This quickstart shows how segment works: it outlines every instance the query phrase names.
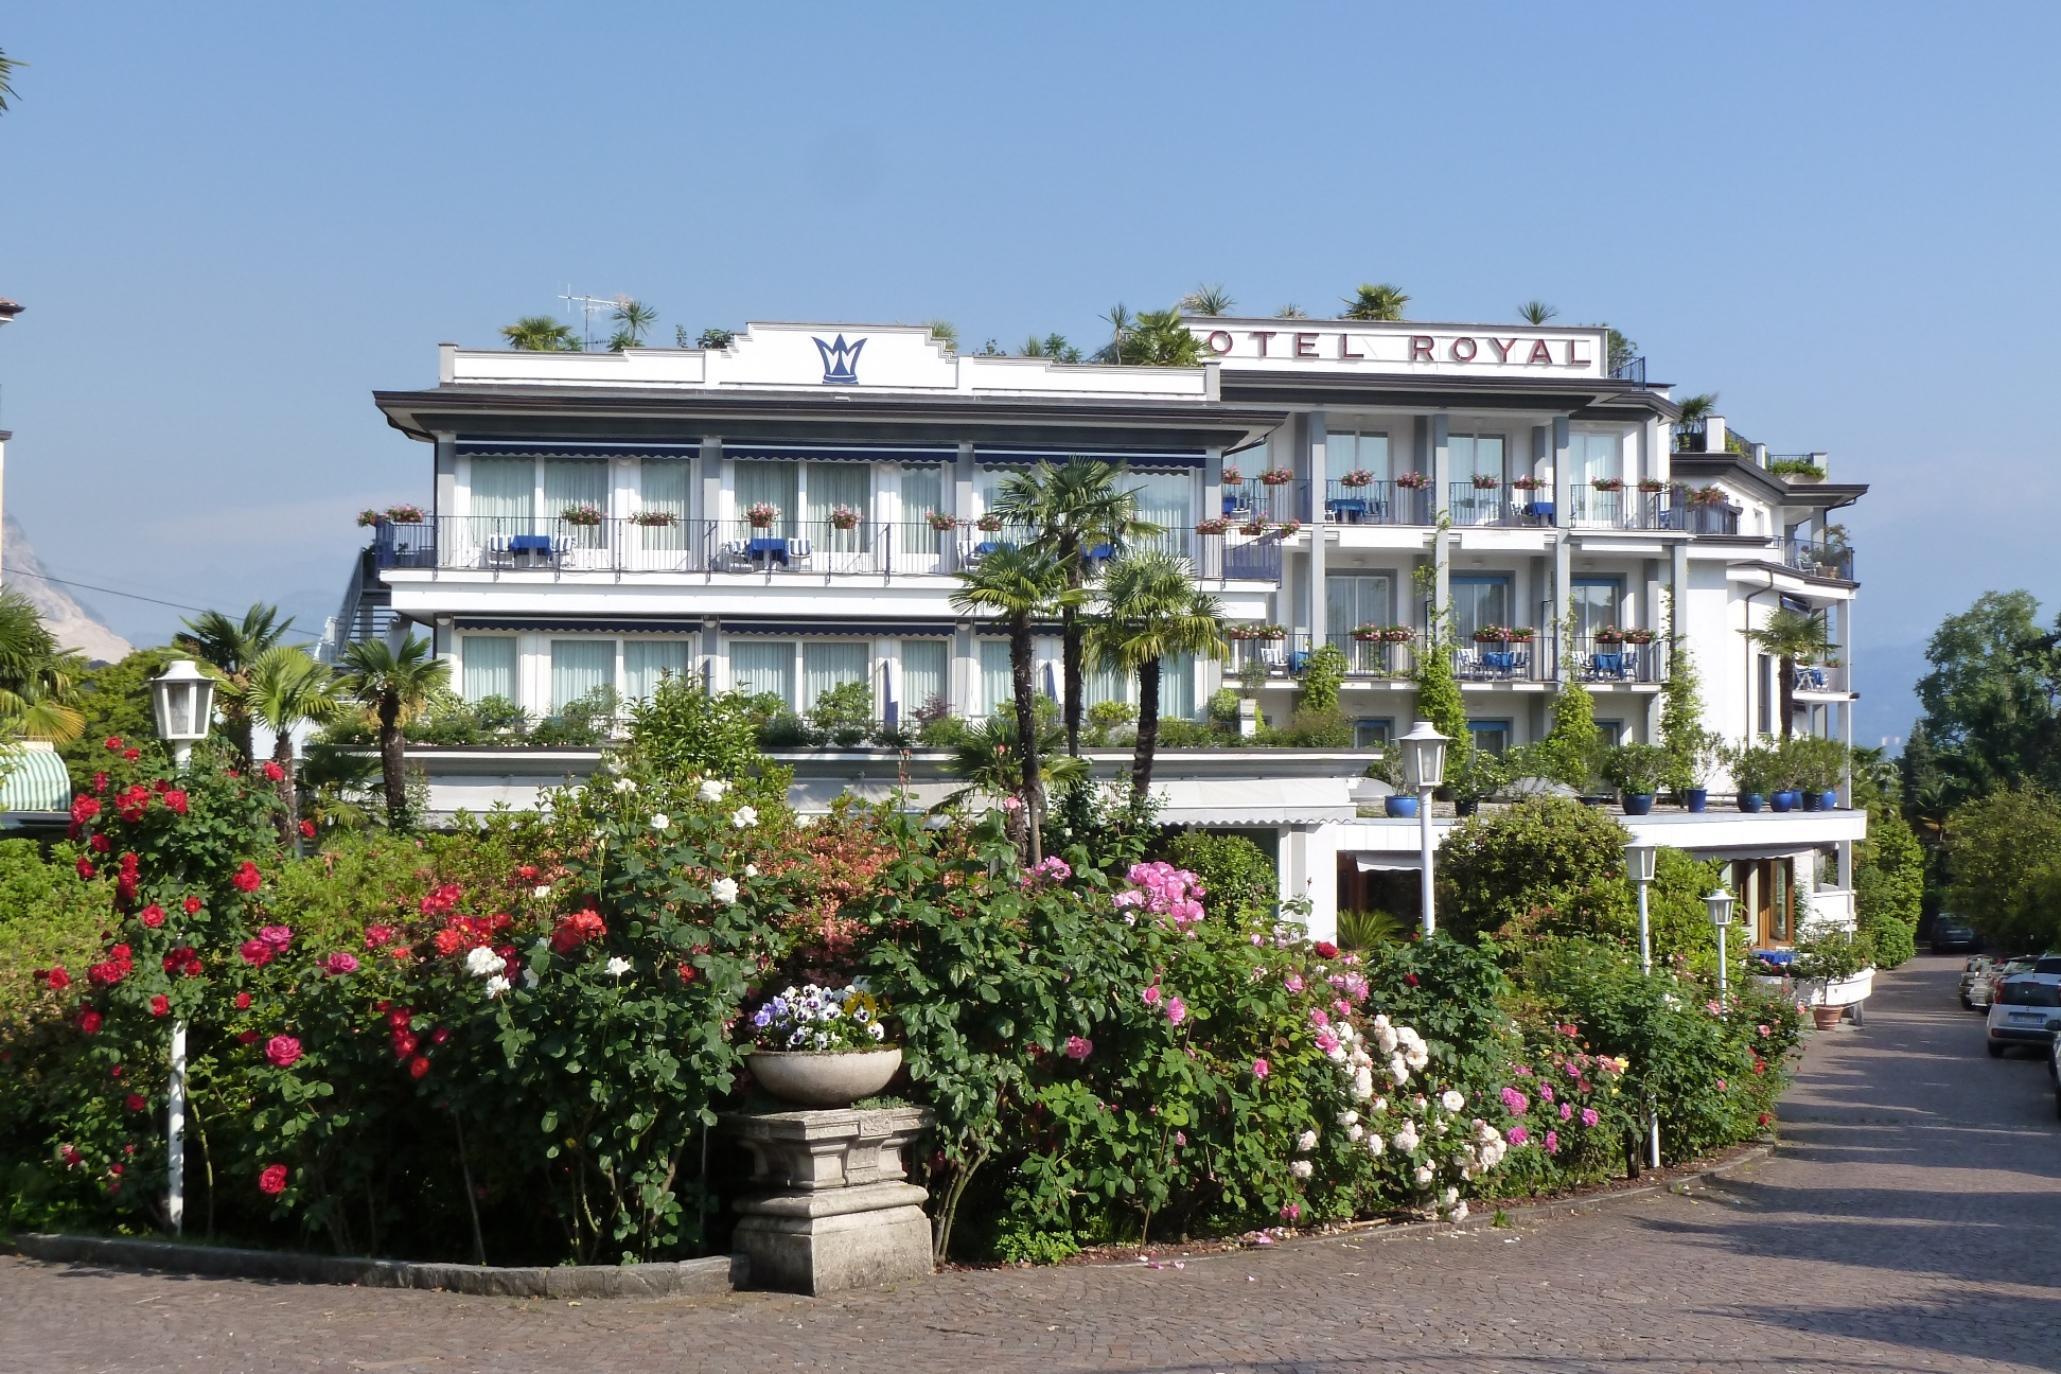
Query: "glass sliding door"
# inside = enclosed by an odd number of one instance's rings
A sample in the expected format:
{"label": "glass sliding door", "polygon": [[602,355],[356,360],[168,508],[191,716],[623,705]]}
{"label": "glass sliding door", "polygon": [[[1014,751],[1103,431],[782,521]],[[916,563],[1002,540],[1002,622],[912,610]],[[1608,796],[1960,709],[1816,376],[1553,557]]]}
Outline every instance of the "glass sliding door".
{"label": "glass sliding door", "polygon": [[1191,654],[1166,655],[1161,662],[1160,701],[1160,715],[1163,720],[1191,720],[1195,714],[1194,672],[1195,662]]}
{"label": "glass sliding door", "polygon": [[1009,642],[1002,640],[980,640],[978,648],[981,690],[979,707],[984,714],[1013,720],[1014,702],[1013,672]]}
{"label": "glass sliding door", "polygon": [[793,710],[796,645],[792,641],[743,639],[732,639],[729,649],[732,688],[748,696],[769,695],[775,698],[787,709]]}
{"label": "glass sliding door", "polygon": [[[598,549],[607,546],[606,519],[610,512],[610,463],[597,459],[546,459],[543,471],[544,516],[554,523],[554,542],[571,549]],[[603,523],[579,524],[571,512],[590,512]]]}
{"label": "glass sliding door", "polygon": [[460,566],[477,563],[483,550],[505,555],[512,538],[534,533],[537,474],[536,460],[526,457],[485,457],[470,459],[469,518],[461,523],[464,528],[450,532],[452,548],[444,554],[446,560]]}
{"label": "glass sliding door", "polygon": [[614,689],[617,647],[613,639],[553,639],[550,644],[550,713],[556,717],[574,704],[597,705]]}
{"label": "glass sliding door", "polygon": [[1574,619],[1574,633],[1586,644],[1598,630],[1622,628],[1621,612],[1622,584],[1618,578],[1577,578],[1573,579],[1571,591]]}
{"label": "glass sliding door", "polygon": [[905,465],[900,472],[900,517],[894,532],[894,553],[900,555],[906,552],[911,559],[904,571],[939,571],[938,561],[950,544],[951,534],[933,528],[928,517],[945,509],[944,489],[945,469],[934,465]]}
{"label": "glass sliding door", "polygon": [[1136,542],[1139,547],[1160,549],[1185,557],[1191,552],[1189,536],[1194,526],[1194,483],[1191,474],[1184,473],[1129,473],[1117,479],[1119,488],[1135,491],[1137,514],[1142,519],[1160,527],[1161,534],[1145,536]]}
{"label": "glass sliding door", "polygon": [[[733,479],[736,525],[726,532],[730,538],[767,537],[793,537],[798,519],[799,466],[793,462],[746,459],[733,463]],[[748,513],[751,507],[760,504],[772,507],[776,513],[771,525],[761,529],[750,526]]]}
{"label": "glass sliding door", "polygon": [[853,683],[867,685],[870,675],[870,652],[865,642],[830,641],[805,643],[803,647],[802,710],[804,714],[813,710],[825,694],[838,687]]}
{"label": "glass sliding door", "polygon": [[654,696],[661,681],[667,678],[684,679],[691,670],[689,642],[682,640],[626,639],[623,646],[625,698],[631,701],[647,701]]}
{"label": "glass sliding door", "polygon": [[1334,642],[1346,644],[1352,630],[1363,624],[1388,625],[1395,621],[1394,583],[1392,575],[1385,573],[1332,573],[1325,578],[1327,636]]}
{"label": "glass sliding door", "polygon": [[640,462],[638,510],[651,518],[664,519],[670,523],[641,525],[636,530],[635,547],[644,555],[641,565],[650,570],[676,570],[684,567],[684,555],[690,547],[688,523],[691,506],[692,463],[680,459],[646,459]]}
{"label": "glass sliding door", "polygon": [[[1503,436],[1458,434],[1448,436],[1448,460],[1454,521],[1461,524],[1493,524],[1500,519],[1504,499],[1505,465],[1505,441]],[[1494,483],[1488,487],[1479,483]]]}
{"label": "glass sliding door", "polygon": [[898,697],[903,725],[911,725],[914,713],[941,701],[950,707],[949,678],[950,644],[943,640],[912,640],[901,640],[901,674]]}
{"label": "glass sliding door", "polygon": [[1454,635],[1463,648],[1472,643],[1476,631],[1487,627],[1512,625],[1510,580],[1503,576],[1456,576],[1451,577],[1450,588]]}
{"label": "glass sliding door", "polygon": [[462,666],[460,686],[461,697],[469,703],[477,703],[492,696],[514,703],[519,701],[517,681],[518,643],[513,635],[485,635],[467,634],[461,636],[460,651]]}
{"label": "glass sliding door", "polygon": [[[860,462],[810,462],[803,471],[805,536],[811,542],[813,555],[834,560],[826,570],[861,571],[851,557],[869,549],[871,536],[870,467]],[[838,528],[844,521],[855,521],[850,528]]]}

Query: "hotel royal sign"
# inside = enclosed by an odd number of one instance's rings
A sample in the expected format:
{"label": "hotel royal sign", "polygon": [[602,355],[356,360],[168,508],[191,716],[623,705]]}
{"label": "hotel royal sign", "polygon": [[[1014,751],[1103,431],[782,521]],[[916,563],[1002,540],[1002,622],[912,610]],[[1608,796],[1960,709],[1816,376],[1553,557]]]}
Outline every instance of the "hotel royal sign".
{"label": "hotel royal sign", "polygon": [[1456,331],[1436,326],[1268,319],[1194,321],[1188,327],[1202,343],[1205,355],[1229,368],[1322,371],[1446,372],[1515,374],[1544,373],[1603,376],[1607,342],[1603,328],[1550,331],[1518,327],[1507,332]]}

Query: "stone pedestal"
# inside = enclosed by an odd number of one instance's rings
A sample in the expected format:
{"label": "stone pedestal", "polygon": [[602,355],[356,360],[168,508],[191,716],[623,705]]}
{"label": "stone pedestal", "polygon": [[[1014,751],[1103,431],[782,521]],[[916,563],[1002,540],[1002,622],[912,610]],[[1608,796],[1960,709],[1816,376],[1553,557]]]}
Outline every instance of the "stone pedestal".
{"label": "stone pedestal", "polygon": [[752,1192],[738,1201],[734,1249],[748,1259],[750,1286],[819,1295],[931,1274],[932,1234],[924,1209],[926,1191],[906,1181],[901,1150],[930,1124],[929,1113],[917,1107],[877,1110],[814,1110],[725,1116],[722,1124],[753,1156]]}

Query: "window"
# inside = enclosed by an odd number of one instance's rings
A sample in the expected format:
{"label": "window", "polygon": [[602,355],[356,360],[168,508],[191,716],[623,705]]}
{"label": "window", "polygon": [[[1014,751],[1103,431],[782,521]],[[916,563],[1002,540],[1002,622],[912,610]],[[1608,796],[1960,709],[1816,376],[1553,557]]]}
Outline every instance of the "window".
{"label": "window", "polygon": [[[595,459],[548,459],[543,466],[543,516],[552,523],[561,521],[566,510],[577,507],[592,507],[606,517],[610,510],[610,466],[607,461]],[[554,524],[555,538],[580,547],[599,547],[606,541],[603,526]]]}
{"label": "window", "polygon": [[1083,676],[1084,699],[1088,707],[1105,702],[1126,702],[1129,696],[1129,677],[1122,669],[1106,665],[1091,657],[1084,663]]}
{"label": "window", "polygon": [[[804,517],[810,527],[809,537],[826,546],[853,549],[863,548],[870,528],[870,471],[867,464],[856,462],[810,462],[804,468]],[[831,523],[833,511],[841,507],[859,512],[860,525],[850,530],[837,530]]]}
{"label": "window", "polygon": [[1450,578],[1450,589],[1454,632],[1462,644],[1470,643],[1478,628],[1511,625],[1510,609],[1511,585],[1508,576],[1480,575],[1464,575]]}
{"label": "window", "polygon": [[1468,484],[1477,476],[1493,478],[1500,484],[1505,474],[1505,438],[1500,435],[1475,435],[1456,434],[1448,436],[1448,462],[1451,481],[1456,484]]}
{"label": "window", "polygon": [[466,634],[460,638],[460,653],[462,662],[461,695],[468,702],[477,702],[489,697],[500,697],[512,702],[519,702],[517,682],[518,644],[514,636]]}
{"label": "window", "polygon": [[988,715],[1001,715],[1013,712],[1013,671],[1009,642],[1001,640],[981,640],[978,647],[980,676],[979,710]]}
{"label": "window", "polygon": [[1573,432],[1569,437],[1568,459],[1570,466],[1569,478],[1572,483],[1588,486],[1600,478],[1622,479],[1622,442],[1617,434]]}
{"label": "window", "polygon": [[1331,639],[1341,640],[1360,624],[1390,624],[1394,618],[1394,583],[1392,575],[1385,573],[1328,574],[1325,580],[1326,628]]}
{"label": "window", "polygon": [[1189,473],[1129,473],[1119,479],[1119,486],[1135,492],[1137,513],[1140,518],[1160,527],[1164,533],[1141,541],[1148,546],[1185,554],[1188,549],[1187,534],[1194,524],[1193,503],[1193,479]]}
{"label": "window", "polygon": [[615,685],[616,641],[601,639],[555,639],[550,642],[551,661],[549,710],[552,715],[560,714],[569,706]]}
{"label": "window", "polygon": [[900,647],[901,676],[899,702],[905,722],[912,712],[923,708],[935,699],[950,700],[948,676],[951,646],[943,640],[902,640]]}
{"label": "window", "polygon": [[769,528],[770,535],[789,538],[796,533],[799,463],[773,460],[737,460],[734,465],[733,485],[737,520],[741,525],[746,519],[746,511],[754,504],[769,504],[778,511],[778,516]]}
{"label": "window", "polygon": [[1385,433],[1363,433],[1348,430],[1330,432],[1326,437],[1326,477],[1335,484],[1347,473],[1356,470],[1367,470],[1378,483],[1391,478],[1389,436]]}
{"label": "window", "polygon": [[770,694],[791,710],[794,701],[793,680],[795,668],[795,643],[789,641],[732,640],[730,647],[731,678],[733,688],[748,695]]}
{"label": "window", "polygon": [[643,459],[640,466],[639,509],[672,517],[673,524],[640,526],[637,531],[640,546],[647,551],[679,552],[687,548],[692,470],[690,462],[674,459]]}
{"label": "window", "polygon": [[648,700],[655,694],[662,677],[685,678],[690,671],[690,645],[684,640],[628,639],[623,644],[624,690],[627,699],[635,701]]}
{"label": "window", "polygon": [[1361,718],[1354,721],[1354,748],[1386,748],[1393,740],[1393,717]]}
{"label": "window", "polygon": [[862,642],[806,642],[803,647],[803,686],[802,709],[804,713],[811,711],[826,692],[847,683],[868,683],[870,675],[870,657],[868,645]]}
{"label": "window", "polygon": [[[944,498],[944,471],[939,465],[903,466],[900,475],[900,528],[895,532],[896,548],[933,555],[941,551],[945,543],[945,535],[928,524],[927,517],[933,512],[944,510],[947,504]],[[909,705],[921,705],[920,701],[911,696]]]}
{"label": "window", "polygon": [[1574,631],[1578,638],[1586,639],[1600,629],[1621,627],[1622,581],[1614,577],[1577,577],[1572,580],[1571,596],[1575,622]]}
{"label": "window", "polygon": [[1466,723],[1473,746],[1495,755],[1506,753],[1511,743],[1511,722],[1507,720],[1470,720]]}
{"label": "window", "polygon": [[1196,713],[1194,694],[1194,660],[1190,654],[1165,655],[1161,663],[1160,698],[1160,714],[1162,719],[1193,719]]}
{"label": "window", "polygon": [[532,458],[475,458],[471,460],[469,497],[474,527],[473,538],[482,544],[496,537],[504,539],[511,534],[528,532],[532,523],[536,480],[535,462]]}
{"label": "window", "polygon": [[1597,720],[1597,724],[1599,742],[1605,747],[1615,747],[1625,742],[1626,732],[1626,723],[1621,720]]}

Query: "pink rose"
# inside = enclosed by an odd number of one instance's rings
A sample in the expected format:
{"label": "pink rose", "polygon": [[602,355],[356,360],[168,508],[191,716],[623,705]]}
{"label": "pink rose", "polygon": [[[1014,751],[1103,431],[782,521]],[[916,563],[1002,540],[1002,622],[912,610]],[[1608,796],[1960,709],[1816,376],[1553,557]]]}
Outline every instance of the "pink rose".
{"label": "pink rose", "polygon": [[1177,995],[1168,999],[1165,1010],[1169,1021],[1176,1025],[1180,1024],[1185,1020],[1187,1012],[1185,1002]]}
{"label": "pink rose", "polygon": [[1155,984],[1143,989],[1142,998],[1146,1005],[1153,1006],[1158,1005],[1162,996],[1160,988]]}
{"label": "pink rose", "polygon": [[1268,1060],[1264,1058],[1256,1058],[1252,1065],[1252,1071],[1255,1077],[1263,1080],[1269,1076],[1271,1069]]}
{"label": "pink rose", "polygon": [[1093,1053],[1093,1042],[1085,1037],[1074,1035],[1069,1036],[1065,1044],[1065,1053],[1067,1057],[1076,1061],[1083,1061]]}
{"label": "pink rose", "polygon": [[302,1046],[296,1038],[285,1035],[276,1035],[266,1042],[265,1052],[267,1058],[275,1067],[286,1068],[295,1063],[302,1055]]}

